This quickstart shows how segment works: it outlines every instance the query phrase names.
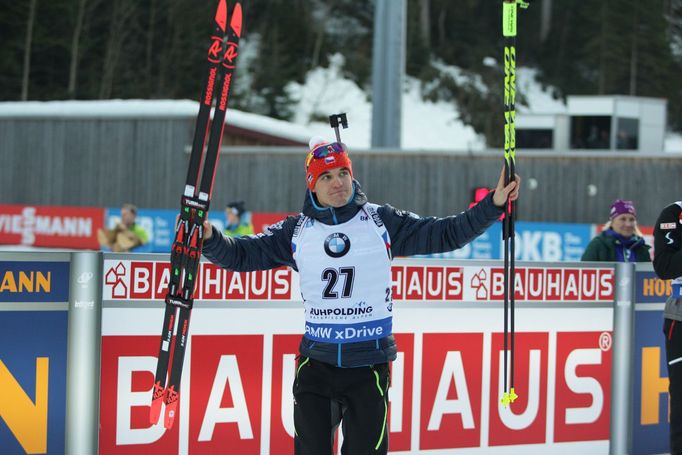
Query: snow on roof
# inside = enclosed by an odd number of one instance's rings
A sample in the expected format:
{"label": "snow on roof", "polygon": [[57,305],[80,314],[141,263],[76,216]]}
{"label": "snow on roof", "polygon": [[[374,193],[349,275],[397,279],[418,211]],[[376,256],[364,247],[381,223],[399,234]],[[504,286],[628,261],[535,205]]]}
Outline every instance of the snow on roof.
{"label": "snow on roof", "polygon": [[109,118],[152,117],[189,117],[196,116],[199,106],[199,102],[187,100],[115,100],[81,101],[70,100],[68,101],[48,101],[4,102],[0,103],[0,117],[27,118],[43,118],[47,117],[66,118],[100,117]]}
{"label": "snow on roof", "polygon": [[[199,108],[199,102],[188,100],[119,100],[81,101],[52,101],[0,102],[0,118],[138,118],[142,117],[159,118],[188,118],[193,119],[197,115]],[[228,108],[226,119],[226,123],[233,126],[306,143],[314,133],[307,127],[259,115]]]}

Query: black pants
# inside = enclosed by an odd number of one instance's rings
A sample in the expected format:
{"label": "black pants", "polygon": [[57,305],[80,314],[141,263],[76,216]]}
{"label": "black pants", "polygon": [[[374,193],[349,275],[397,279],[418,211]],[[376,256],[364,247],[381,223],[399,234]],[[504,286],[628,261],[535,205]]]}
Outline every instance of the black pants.
{"label": "black pants", "polygon": [[328,455],[333,453],[333,438],[338,425],[342,422],[343,442],[341,454],[348,455],[388,454],[388,428],[387,424],[388,402],[388,389],[390,382],[390,371],[387,363],[367,367],[341,368],[301,356],[298,362],[295,382],[293,388],[294,399],[295,455]]}
{"label": "black pants", "polygon": [[664,329],[666,344],[666,353],[669,382],[670,408],[670,446],[671,454],[675,455],[682,454],[682,321],[677,321],[669,319],[664,319]]}

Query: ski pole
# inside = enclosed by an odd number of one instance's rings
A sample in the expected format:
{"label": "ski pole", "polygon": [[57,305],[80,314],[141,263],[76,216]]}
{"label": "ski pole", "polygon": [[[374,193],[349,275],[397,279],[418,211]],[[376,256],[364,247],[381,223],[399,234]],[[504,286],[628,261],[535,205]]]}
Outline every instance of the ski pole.
{"label": "ski pole", "polygon": [[[514,388],[515,316],[515,230],[514,222],[515,214],[515,205],[513,201],[507,201],[503,222],[504,258],[504,328],[503,353],[503,394],[500,401],[506,407],[518,398]],[[504,39],[504,143],[505,185],[509,184],[515,177],[515,127],[516,59],[515,39],[517,31],[517,5],[523,8],[528,8],[528,2],[523,0],[503,0],[502,26]]]}

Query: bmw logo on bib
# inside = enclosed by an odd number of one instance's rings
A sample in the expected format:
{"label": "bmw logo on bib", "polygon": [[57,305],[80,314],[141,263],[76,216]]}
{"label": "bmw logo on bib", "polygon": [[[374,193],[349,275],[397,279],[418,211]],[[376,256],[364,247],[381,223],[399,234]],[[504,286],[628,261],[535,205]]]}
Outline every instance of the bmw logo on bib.
{"label": "bmw logo on bib", "polygon": [[326,238],[324,242],[324,249],[326,253],[330,256],[334,258],[338,258],[343,256],[349,252],[350,248],[350,239],[345,234],[341,233],[333,233]]}

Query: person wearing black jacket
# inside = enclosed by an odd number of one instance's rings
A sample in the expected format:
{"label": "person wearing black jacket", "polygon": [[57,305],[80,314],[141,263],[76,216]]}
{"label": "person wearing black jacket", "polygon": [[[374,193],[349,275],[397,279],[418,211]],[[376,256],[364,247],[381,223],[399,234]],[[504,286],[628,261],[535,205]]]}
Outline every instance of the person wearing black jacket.
{"label": "person wearing black jacket", "polygon": [[232,271],[252,271],[288,266],[299,272],[301,292],[305,309],[305,333],[301,340],[294,384],[294,445],[296,455],[331,454],[335,430],[341,422],[344,439],[341,454],[386,454],[388,450],[387,410],[390,379],[389,362],[395,360],[397,351],[392,331],[391,261],[393,257],[446,252],[461,248],[481,234],[499,218],[508,199],[517,200],[520,181],[518,175],[505,187],[502,172],[495,190],[477,205],[456,216],[423,218],[387,205],[380,206],[369,203],[358,182],[353,179],[352,164],[345,144],[312,138],[305,164],[307,189],[301,214],[287,218],[269,227],[264,233],[235,239],[223,236],[209,224],[205,224],[204,256],[212,262]]}
{"label": "person wearing black jacket", "polygon": [[682,315],[682,200],[664,207],[657,220],[654,229],[654,258],[653,263],[654,269],[659,278],[666,280],[672,280],[672,292],[665,303],[663,331],[665,336],[666,355],[669,381],[670,411],[670,449],[672,454],[682,454],[682,330],[681,326]]}

